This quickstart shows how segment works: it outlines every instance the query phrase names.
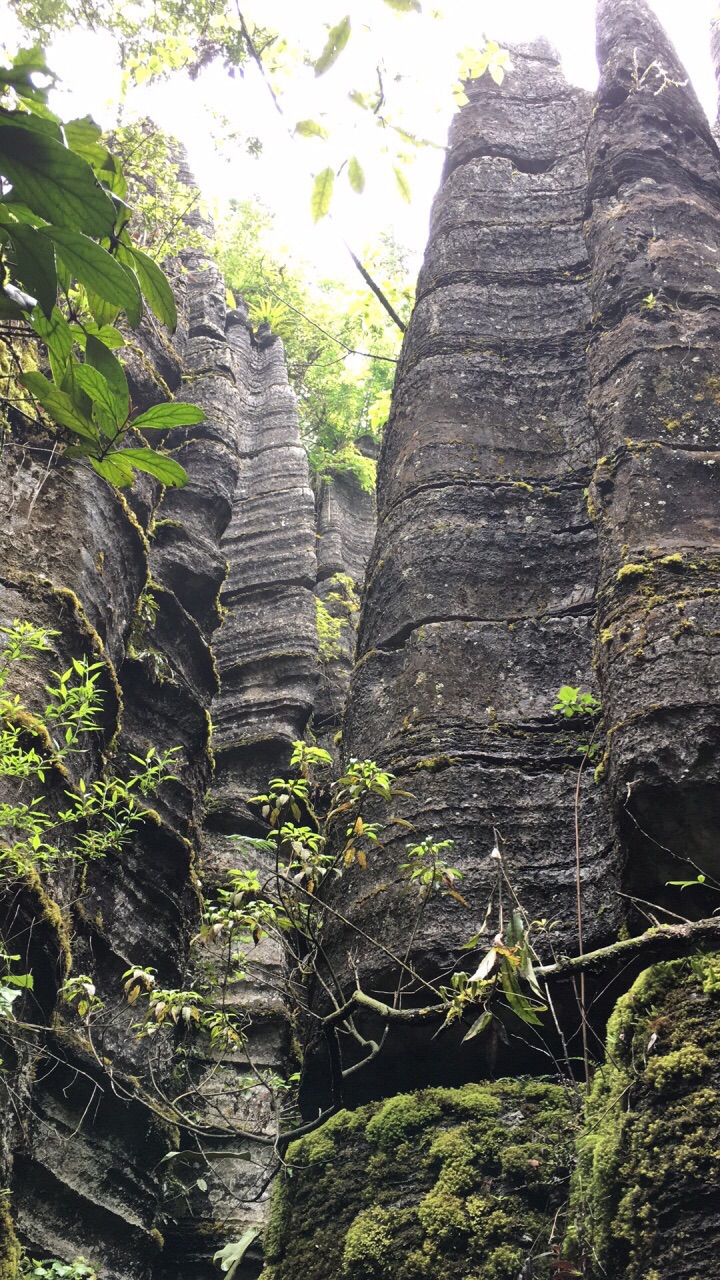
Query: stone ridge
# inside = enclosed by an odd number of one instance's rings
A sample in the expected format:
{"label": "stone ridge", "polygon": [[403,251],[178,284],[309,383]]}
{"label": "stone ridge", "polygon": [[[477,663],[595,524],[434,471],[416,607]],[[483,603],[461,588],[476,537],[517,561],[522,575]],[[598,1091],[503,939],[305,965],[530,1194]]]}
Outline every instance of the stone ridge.
{"label": "stone ridge", "polygon": [[[379,467],[379,528],[368,570],[356,668],[346,708],[345,755],[375,758],[399,775],[401,787],[414,795],[392,807],[418,834],[455,840],[450,862],[462,871],[467,910],[445,896],[432,900],[413,939],[413,955],[423,973],[447,972],[483,916],[498,875],[490,855],[497,833],[509,876],[531,916],[557,921],[558,948],[575,949],[573,798],[577,772],[577,732],[563,727],[550,711],[560,684],[592,688],[593,619],[597,565],[596,537],[584,497],[595,455],[587,408],[586,331],[590,318],[582,222],[586,196],[583,144],[591,107],[588,96],[564,83],[556,60],[543,43],[511,51],[514,69],[499,88],[487,76],[468,85],[469,101],[453,122],[444,180],[434,204],[429,242],[419,281],[417,302],[405,341]],[[331,900],[351,921],[402,954],[418,908],[414,896],[398,885],[395,868],[402,861],[408,832],[395,827],[367,871],[350,868]],[[582,783],[583,887],[587,943],[609,937],[619,914],[610,893],[619,871],[605,796],[588,772]],[[386,960],[346,932],[331,931],[334,971],[345,974],[346,951],[360,949],[364,989],[387,989]],[[467,1053],[452,1043],[454,1071]],[[432,1053],[447,1060],[448,1045],[438,1041]],[[402,1088],[404,1068],[396,1063],[393,1081]]]}

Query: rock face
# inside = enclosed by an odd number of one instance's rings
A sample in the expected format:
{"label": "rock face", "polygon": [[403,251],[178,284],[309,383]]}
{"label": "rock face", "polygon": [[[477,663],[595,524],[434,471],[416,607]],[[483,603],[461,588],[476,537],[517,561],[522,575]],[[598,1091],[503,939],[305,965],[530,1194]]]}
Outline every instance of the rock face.
{"label": "rock face", "polygon": [[593,333],[588,349],[591,413],[600,456],[592,487],[600,539],[599,673],[608,726],[607,778],[622,825],[631,887],[657,902],[666,881],[697,869],[717,874],[720,864],[717,752],[719,738],[717,580],[720,547],[718,453],[720,401],[717,373],[720,156],[706,119],[666,36],[643,2],[600,3],[598,52],[602,71],[597,107],[587,137],[589,196],[586,231],[592,266]]}
{"label": "rock face", "polygon": [[[89,972],[112,1015],[101,1042],[91,1043],[70,1015],[57,1010],[52,1029],[12,1056],[9,1100],[20,1094],[32,1111],[29,1124],[9,1104],[3,1136],[4,1180],[12,1189],[15,1229],[32,1254],[92,1257],[108,1280],[141,1280],[164,1249],[158,1275],[173,1274],[195,1240],[195,1274],[211,1267],[210,1254],[263,1209],[252,1201],[267,1176],[262,1162],[238,1169],[224,1157],[222,1179],[210,1170],[210,1195],[161,1206],[158,1164],[179,1138],[172,1125],[137,1100],[137,1081],[147,1071],[147,1056],[129,1029],[136,1016],[123,1001],[121,976],[131,965],[152,966],[159,986],[182,987],[187,978],[188,946],[198,922],[197,865],[209,889],[242,860],[228,833],[248,830],[245,797],[287,760],[290,739],[301,736],[312,709],[318,675],[314,589],[316,577],[314,504],[279,341],[256,341],[242,312],[226,312],[224,283],[206,251],[187,252],[179,283],[180,321],[174,343],[150,320],[129,338],[128,371],[134,405],[142,409],[173,394],[203,406],[207,419],[197,427],[168,432],[164,442],[190,473],[187,488],[167,491],[146,478],[134,486],[130,504],[90,471],[51,467],[31,449],[9,442],[0,481],[7,520],[2,529],[1,621],[23,618],[58,633],[53,652],[37,670],[29,668],[20,691],[31,709],[42,706],[49,666],[62,670],[84,654],[103,665],[104,712],[95,765],[112,747],[116,771],[123,777],[149,748],[181,748],[175,780],[165,784],[131,843],[83,872],[65,869],[43,886],[16,884],[4,907],[4,936],[35,976],[30,1020],[50,1020],[66,972]],[[253,1006],[252,1051],[258,1068],[280,1068],[284,1060],[286,1018],[277,994],[279,957],[264,947],[254,957],[252,989],[230,993],[236,1004]],[[265,752],[254,782],[247,769],[240,794],[228,790],[229,767],[243,750],[259,759],[261,742]],[[247,1124],[259,1133],[271,1118],[266,1089],[248,1090]],[[247,1060],[221,1065],[216,1056],[196,1065],[199,1076],[225,1074],[232,1085],[247,1072]],[[209,711],[218,724],[218,769],[213,782]],[[210,1217],[217,1226],[198,1235],[197,1224]],[[208,642],[224,619],[212,651]]]}
{"label": "rock face", "polygon": [[574,1256],[589,1261],[589,1277],[615,1275],[626,1280],[673,1280],[690,1276],[708,1280],[716,1274],[720,1225],[717,1202],[720,1185],[717,1144],[720,1127],[718,1033],[720,961],[715,956],[658,965],[646,971],[618,1005],[608,1028],[607,1065],[598,1075],[588,1107],[585,1136],[581,1137],[571,1216]]}
{"label": "rock face", "polygon": [[505,1081],[454,1089],[430,1089],[340,1113],[311,1135],[294,1144],[287,1153],[295,1172],[277,1192],[266,1240],[267,1280],[341,1280],[341,1276],[361,1280],[391,1275],[401,1280],[416,1280],[439,1275],[458,1280],[470,1273],[479,1280],[514,1280],[519,1274],[532,1275],[532,1254],[545,1251],[552,1208],[561,1204],[561,1186],[572,1158],[567,1136],[570,1109],[567,1096],[559,1086],[535,1081]]}
{"label": "rock face", "polygon": [[[487,76],[468,85],[469,102],[453,123],[443,182],[434,205],[429,244],[418,284],[417,303],[406,337],[379,466],[379,528],[368,570],[358,656],[345,716],[345,755],[378,759],[413,796],[395,807],[417,834],[456,842],[448,860],[463,872],[464,909],[447,897],[432,901],[415,933],[412,954],[422,974],[447,971],[483,917],[499,875],[490,850],[499,842],[507,873],[531,916],[558,920],[557,946],[575,948],[574,816],[578,735],[561,727],[551,710],[561,684],[591,688],[598,545],[584,496],[596,454],[587,405],[586,329],[591,318],[582,223],[586,197],[583,145],[590,105],[586,95],[567,86],[546,43],[512,50],[513,70],[500,89]],[[332,904],[396,953],[413,930],[418,898],[393,882],[408,839],[407,828],[396,828],[368,870],[345,876]],[[618,861],[605,793],[586,772],[579,791],[586,943],[607,939],[617,920]],[[363,981],[369,990],[387,988],[386,959],[361,943]],[[333,966],[343,972],[353,935],[342,930],[333,936]]]}

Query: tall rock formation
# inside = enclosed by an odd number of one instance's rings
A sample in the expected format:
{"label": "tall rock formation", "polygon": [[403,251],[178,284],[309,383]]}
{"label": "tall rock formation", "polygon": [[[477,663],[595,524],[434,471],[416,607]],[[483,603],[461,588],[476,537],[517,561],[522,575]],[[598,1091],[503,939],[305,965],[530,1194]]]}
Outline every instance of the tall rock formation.
{"label": "tall rock formation", "polygon": [[[432,900],[414,936],[412,955],[425,975],[451,970],[466,939],[477,930],[497,883],[498,867],[489,854],[498,842],[508,876],[531,916],[556,921],[558,949],[575,947],[574,793],[578,774],[578,734],[563,729],[551,710],[561,684],[592,688],[593,617],[597,566],[596,538],[584,496],[596,455],[587,408],[586,330],[590,317],[582,223],[585,200],[584,138],[590,107],[587,95],[566,85],[550,47],[542,42],[512,50],[513,69],[501,88],[485,77],[466,86],[470,100],[453,122],[443,181],[433,209],[430,238],[399,369],[379,466],[379,529],[367,576],[357,664],[346,709],[345,756],[371,757],[393,771],[413,797],[395,806],[417,834],[456,842],[448,860],[462,871],[466,909],[448,897]],[[367,871],[352,870],[332,900],[354,922],[400,955],[414,927],[417,896],[396,880],[409,830],[396,827]],[[582,889],[587,944],[610,937],[616,917],[617,856],[605,798],[588,771],[581,780],[579,807],[583,847]],[[361,978],[367,990],[387,988],[386,958],[362,944]],[[348,952],[359,948],[350,931],[334,930],[332,948],[334,970],[345,972]],[[456,1070],[476,1070],[476,1046],[456,1056]],[[414,1055],[399,1071],[430,1069]]]}
{"label": "tall rock formation", "polygon": [[593,333],[588,348],[591,413],[600,456],[592,487],[600,538],[599,672],[608,727],[607,774],[628,855],[628,886],[654,901],[663,899],[665,881],[701,872],[720,873],[718,750],[720,729],[717,571],[720,565],[719,466],[720,383],[718,377],[720,230],[720,155],[705,116],[668,39],[643,0],[602,0],[598,8],[600,88],[587,142],[589,185],[586,231],[592,266]]}

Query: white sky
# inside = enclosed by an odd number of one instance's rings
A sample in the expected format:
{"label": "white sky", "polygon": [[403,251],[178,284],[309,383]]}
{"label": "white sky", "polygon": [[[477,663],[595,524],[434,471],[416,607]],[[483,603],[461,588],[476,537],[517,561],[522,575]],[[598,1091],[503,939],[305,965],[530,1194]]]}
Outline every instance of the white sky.
{"label": "white sky", "polygon": [[[195,83],[180,72],[169,82],[134,90],[129,105],[130,114],[149,115],[184,142],[203,197],[219,211],[228,199],[257,196],[276,213],[279,236],[289,255],[315,263],[326,274],[347,274],[341,234],[361,250],[387,228],[419,255],[424,247],[430,203],[437,186],[442,153],[424,149],[408,172],[414,198],[410,207],[399,198],[387,161],[377,158],[377,143],[367,138],[368,116],[346,101],[349,88],[372,89],[379,49],[383,49],[388,70],[388,96],[392,98],[394,72],[406,76],[395,93],[406,108],[403,122],[410,131],[444,142],[452,106],[445,89],[457,75],[456,53],[463,46],[482,47],[485,36],[507,43],[544,33],[560,52],[567,78],[590,89],[596,84],[593,0],[424,0],[425,16],[395,15],[379,0],[249,0],[248,9],[317,55],[325,42],[325,23],[353,14],[353,36],[334,69],[318,80],[303,67],[282,88],[288,122],[313,116],[331,129],[331,143],[287,137],[254,66],[232,80],[217,67],[203,73]],[[67,118],[88,112],[106,126],[113,122],[119,80],[111,38],[77,33],[60,37],[50,49],[49,63],[63,78],[79,86],[75,92],[55,96],[54,107]],[[650,0],[679,52],[709,116],[714,117],[716,94],[708,41],[710,17],[718,11],[718,0]],[[361,199],[351,193],[344,178],[336,184],[333,226],[324,221],[314,228],[308,214],[311,174],[356,152],[367,167],[368,186]],[[211,135],[221,132],[211,111],[222,113],[240,136],[240,144],[218,149]],[[263,139],[263,154],[258,160],[248,156],[243,143],[248,135]],[[434,2],[444,19],[426,20]]]}

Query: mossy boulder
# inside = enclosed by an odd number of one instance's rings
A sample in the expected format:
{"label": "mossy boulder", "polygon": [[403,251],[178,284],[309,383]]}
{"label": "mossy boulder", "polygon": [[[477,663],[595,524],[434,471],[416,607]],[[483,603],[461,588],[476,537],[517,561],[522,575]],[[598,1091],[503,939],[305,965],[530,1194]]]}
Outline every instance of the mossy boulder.
{"label": "mossy boulder", "polygon": [[289,1174],[277,1183],[265,1245],[268,1264],[263,1280],[512,1280],[543,1280],[550,1275],[548,1240],[557,1210],[566,1201],[570,1159],[576,1123],[567,1089],[547,1082],[518,1080],[423,1090],[336,1114],[327,1124],[291,1146],[288,1153]]}
{"label": "mossy boulder", "polygon": [[720,955],[659,964],[645,971],[618,1004],[609,1025],[606,1063],[596,1076],[589,1104],[585,1133],[580,1140],[570,1217],[574,1225],[568,1250],[588,1277],[618,1280],[717,1280],[720,1253]]}

